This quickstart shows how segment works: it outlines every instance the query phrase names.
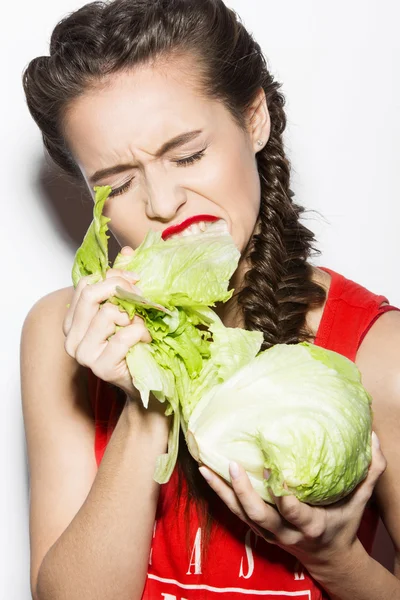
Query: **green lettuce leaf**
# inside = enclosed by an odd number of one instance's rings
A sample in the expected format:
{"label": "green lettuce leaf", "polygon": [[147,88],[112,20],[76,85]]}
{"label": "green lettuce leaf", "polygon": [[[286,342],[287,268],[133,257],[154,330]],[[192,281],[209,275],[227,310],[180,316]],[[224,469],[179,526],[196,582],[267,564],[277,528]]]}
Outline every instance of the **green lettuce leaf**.
{"label": "green lettuce leaf", "polygon": [[[248,349],[242,333],[230,333],[235,339],[236,351],[228,347],[230,342],[224,336],[224,329],[217,316],[210,307],[231,297],[233,290],[228,290],[229,280],[237,266],[240,254],[227,231],[221,231],[221,225],[213,222],[206,232],[184,238],[163,240],[160,232],[149,231],[142,243],[131,256],[119,254],[113,264],[113,268],[137,272],[140,276],[141,296],[117,286],[115,295],[107,300],[127,313],[132,320],[136,314],[143,318],[152,339],[151,343],[138,343],[129,350],[126,359],[133,384],[139,391],[143,405],[147,407],[151,393],[161,402],[165,402],[167,415],[174,415],[168,443],[168,453],[158,459],[155,477],[161,484],[168,481],[176,462],[180,426],[183,409],[187,419],[202,389],[208,389],[217,380],[226,375],[241,364]],[[108,268],[107,229],[108,219],[101,214],[111,187],[96,187],[93,221],[76,255],[73,270],[73,280],[75,287],[82,276],[93,275],[93,282],[103,279]],[[219,359],[213,343],[211,325],[217,329],[216,344],[221,350]],[[223,360],[230,364],[222,367]]]}
{"label": "green lettuce leaf", "polygon": [[216,302],[225,302],[232,296],[233,290],[228,291],[229,280],[237,266],[240,255],[228,232],[222,232],[218,223],[212,223],[207,231],[197,235],[191,235],[184,238],[161,239],[161,232],[150,231],[132,256],[118,255],[112,267],[136,272],[141,275],[140,286],[144,297],[168,308],[177,307],[190,307],[194,305],[214,306]]}
{"label": "green lettuce leaf", "polygon": [[80,247],[76,252],[72,270],[72,281],[75,288],[82,276],[94,275],[90,282],[93,283],[105,278],[105,274],[109,267],[108,252],[108,241],[109,237],[107,234],[108,228],[107,223],[111,220],[102,214],[105,203],[111,191],[111,186],[104,186],[100,187],[95,187],[95,201],[92,221]]}
{"label": "green lettuce leaf", "polygon": [[[214,387],[198,401],[190,417],[187,428],[188,446],[194,456],[229,481],[229,460],[235,460],[241,463],[248,473],[252,485],[265,500],[273,503],[266,485],[271,488],[275,496],[294,494],[302,501],[312,504],[324,504],[331,503],[345,496],[366,476],[371,459],[371,435],[372,421],[371,398],[362,386],[359,372],[355,364],[337,353],[304,342],[296,345],[277,345],[261,353],[224,382]],[[263,476],[264,467],[270,470],[270,476],[267,484]]]}

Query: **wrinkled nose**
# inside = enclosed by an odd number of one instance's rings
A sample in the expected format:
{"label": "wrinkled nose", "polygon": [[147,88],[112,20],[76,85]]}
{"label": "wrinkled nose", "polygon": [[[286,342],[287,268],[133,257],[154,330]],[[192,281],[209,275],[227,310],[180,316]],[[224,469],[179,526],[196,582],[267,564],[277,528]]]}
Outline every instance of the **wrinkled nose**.
{"label": "wrinkled nose", "polygon": [[163,177],[158,174],[158,176],[152,177],[151,181],[148,180],[146,204],[146,212],[148,217],[152,219],[156,219],[167,222],[174,218],[178,211],[186,202],[186,191],[175,182],[168,179],[168,177]]}

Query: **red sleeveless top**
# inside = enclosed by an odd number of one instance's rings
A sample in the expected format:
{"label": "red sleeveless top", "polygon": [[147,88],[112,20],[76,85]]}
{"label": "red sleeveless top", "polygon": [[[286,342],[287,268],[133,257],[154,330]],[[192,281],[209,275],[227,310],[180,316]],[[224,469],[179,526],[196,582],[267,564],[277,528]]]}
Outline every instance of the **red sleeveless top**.
{"label": "red sleeveless top", "polygon": [[[161,486],[149,560],[148,575],[142,600],[203,600],[217,598],[267,598],[271,600],[282,600],[286,598],[296,598],[300,600],[324,600],[328,598],[325,592],[292,555],[258,537],[215,496],[215,509],[213,513],[216,519],[206,551],[202,551],[202,530],[195,510],[191,510],[189,523],[184,513],[186,485],[178,504],[177,497],[177,471],[176,468],[169,482]],[[381,304],[389,301],[385,297],[376,295],[359,285],[328,269],[323,269],[331,275],[331,285],[315,341],[317,345],[336,351],[354,361],[358,347],[369,328],[381,314],[396,307]],[[98,378],[88,368],[89,380],[89,391],[95,418],[95,454],[98,466],[123,407],[110,386]],[[378,520],[378,513],[373,500],[366,507],[359,529],[358,535],[366,550],[371,553]],[[187,544],[187,526],[189,530],[189,548]]]}

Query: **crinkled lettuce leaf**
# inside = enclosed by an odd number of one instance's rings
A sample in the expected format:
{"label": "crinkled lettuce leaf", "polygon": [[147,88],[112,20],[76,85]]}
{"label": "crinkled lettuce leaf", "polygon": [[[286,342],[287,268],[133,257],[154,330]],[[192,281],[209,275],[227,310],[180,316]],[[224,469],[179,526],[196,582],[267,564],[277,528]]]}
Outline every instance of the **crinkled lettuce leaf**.
{"label": "crinkled lettuce leaf", "polygon": [[[167,454],[158,459],[155,477],[160,483],[168,481],[176,462],[181,416],[188,417],[203,389],[208,389],[237,366],[248,346],[240,333],[231,334],[237,338],[236,351],[227,352],[229,343],[223,336],[223,326],[210,306],[227,301],[233,293],[228,287],[231,276],[237,266],[240,255],[230,235],[212,223],[206,232],[184,238],[163,240],[160,232],[149,231],[142,243],[130,256],[119,254],[114,261],[113,268],[137,272],[140,276],[141,296],[117,286],[115,295],[107,300],[127,313],[132,320],[136,314],[143,318],[152,339],[151,343],[139,343],[130,348],[126,360],[134,385],[139,391],[143,405],[147,407],[151,393],[166,406],[166,414],[173,414],[173,423],[170,433]],[[108,185],[96,188],[93,220],[74,261],[73,280],[75,287],[81,277],[92,274],[94,283],[104,277],[108,266],[107,233],[109,220],[101,214],[111,189]],[[220,331],[214,347],[212,325]],[[221,360],[225,355],[230,366],[222,368]],[[221,348],[219,354],[215,346]]]}
{"label": "crinkled lettuce leaf", "polygon": [[90,225],[82,243],[75,255],[72,271],[72,279],[74,287],[76,287],[81,277],[91,275],[93,276],[89,283],[94,283],[105,277],[105,274],[109,267],[108,252],[108,242],[109,236],[107,235],[109,218],[105,217],[102,213],[106,201],[111,191],[111,186],[99,186],[94,188],[95,192],[95,199],[93,215],[93,219]]}
{"label": "crinkled lettuce leaf", "polygon": [[[359,370],[353,362],[334,352],[304,342],[296,345],[277,345],[261,353],[225,381],[214,387],[197,402],[188,422],[187,437],[189,448],[194,456],[229,481],[229,461],[238,460],[246,470],[253,486],[266,501],[273,503],[268,486],[276,497],[293,493],[302,501],[312,504],[329,504],[345,496],[366,476],[371,459],[371,433],[372,421],[371,398],[362,385]],[[264,467],[271,472],[267,483],[263,477]]]}
{"label": "crinkled lettuce leaf", "polygon": [[[230,483],[229,462],[236,459],[245,468],[256,491],[268,502],[275,502],[268,492],[269,486],[276,497],[293,492],[300,500],[313,504],[327,504],[344,497],[365,477],[371,460],[370,438],[372,423],[371,398],[362,386],[360,374],[355,364],[338,354],[305,342],[294,345],[280,344],[260,353],[263,337],[261,332],[225,327],[212,308],[216,302],[226,302],[234,291],[228,289],[230,279],[237,266],[240,255],[230,235],[213,223],[205,232],[181,238],[163,240],[160,232],[149,231],[141,245],[129,256],[118,254],[113,267],[139,273],[142,295],[117,287],[115,295],[107,300],[132,317],[141,316],[151,335],[151,343],[140,342],[129,349],[126,359],[133,383],[139,391],[143,405],[147,407],[151,394],[165,406],[165,415],[172,415],[167,452],[158,458],[154,477],[160,484],[168,481],[176,463],[178,451],[179,429],[183,429],[189,449],[194,457],[214,470]],[[102,211],[111,187],[96,188],[93,221],[76,256],[73,269],[73,280],[75,287],[82,276],[92,275],[92,283],[104,278],[108,268],[107,223]],[[267,484],[262,474],[265,467],[271,472]]]}
{"label": "crinkled lettuce leaf", "polygon": [[219,225],[213,222],[206,232],[185,237],[163,240],[160,232],[149,231],[144,240],[132,256],[117,255],[113,268],[133,271],[141,275],[140,286],[143,296],[168,308],[176,306],[182,307],[195,305],[214,306],[216,302],[226,302],[231,296],[234,290],[228,290],[229,281],[238,263],[240,255],[228,232],[221,232]]}

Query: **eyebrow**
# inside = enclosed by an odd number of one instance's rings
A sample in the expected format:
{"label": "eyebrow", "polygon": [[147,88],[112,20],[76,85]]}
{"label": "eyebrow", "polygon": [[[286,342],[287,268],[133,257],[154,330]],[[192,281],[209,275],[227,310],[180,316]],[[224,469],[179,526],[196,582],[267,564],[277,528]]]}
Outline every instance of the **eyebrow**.
{"label": "eyebrow", "polygon": [[[159,158],[165,155],[169,151],[185,144],[191,141],[200,135],[204,130],[195,130],[193,131],[189,131],[178,135],[164,143],[155,153],[155,157]],[[89,177],[90,184],[96,184],[101,179],[108,176],[118,174],[127,170],[137,165],[131,163],[122,163],[96,171],[94,174]]]}

